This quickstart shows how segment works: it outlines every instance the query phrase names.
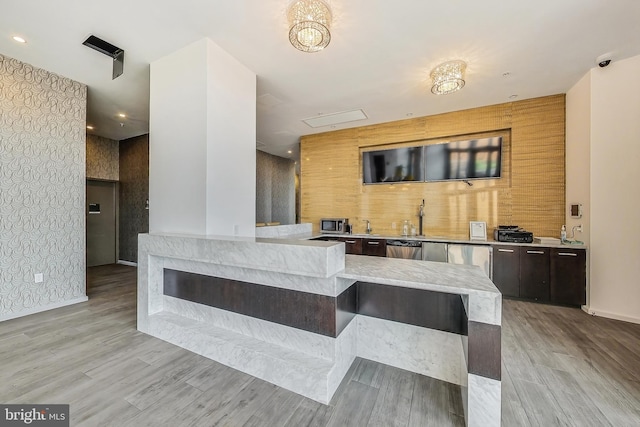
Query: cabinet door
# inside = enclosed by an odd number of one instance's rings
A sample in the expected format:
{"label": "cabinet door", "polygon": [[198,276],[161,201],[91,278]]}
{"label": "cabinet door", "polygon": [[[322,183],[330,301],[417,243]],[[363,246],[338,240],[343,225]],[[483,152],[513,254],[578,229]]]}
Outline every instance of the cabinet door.
{"label": "cabinet door", "polygon": [[345,253],[349,254],[362,255],[362,238],[353,238],[341,237],[339,240],[345,243]]}
{"label": "cabinet door", "polygon": [[534,300],[542,302],[548,302],[550,298],[550,288],[549,283],[550,269],[549,248],[527,247],[520,248],[520,297]]}
{"label": "cabinet door", "polygon": [[362,254],[365,255],[384,257],[386,257],[386,240],[382,239],[368,239],[364,238],[362,242]]}
{"label": "cabinet door", "polygon": [[550,280],[551,302],[561,304],[578,305],[582,305],[586,303],[586,251],[583,249],[574,249],[552,248],[550,257]]}
{"label": "cabinet door", "polygon": [[495,245],[493,252],[493,281],[497,288],[502,292],[503,296],[520,297],[520,248],[516,246],[499,246]]}

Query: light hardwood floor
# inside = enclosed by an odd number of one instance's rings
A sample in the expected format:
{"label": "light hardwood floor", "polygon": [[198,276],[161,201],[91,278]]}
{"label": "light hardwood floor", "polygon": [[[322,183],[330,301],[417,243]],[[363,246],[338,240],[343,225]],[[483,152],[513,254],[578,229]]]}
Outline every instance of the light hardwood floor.
{"label": "light hardwood floor", "polygon": [[[89,302],[0,323],[0,403],[70,403],[72,426],[357,426],[464,426],[458,386],[358,358],[329,406],[323,405],[139,332],[135,328],[136,268],[115,265],[90,268],[88,272]],[[640,426],[640,326],[589,316],[579,310],[505,300],[503,317],[503,425]]]}

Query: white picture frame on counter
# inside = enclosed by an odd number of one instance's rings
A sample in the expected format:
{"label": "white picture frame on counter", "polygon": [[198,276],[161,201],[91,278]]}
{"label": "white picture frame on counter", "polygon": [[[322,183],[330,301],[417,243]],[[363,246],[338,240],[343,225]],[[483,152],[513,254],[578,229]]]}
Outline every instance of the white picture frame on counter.
{"label": "white picture frame on counter", "polygon": [[486,241],[487,239],[486,222],[482,221],[470,221],[470,240],[475,241],[473,240],[480,241]]}

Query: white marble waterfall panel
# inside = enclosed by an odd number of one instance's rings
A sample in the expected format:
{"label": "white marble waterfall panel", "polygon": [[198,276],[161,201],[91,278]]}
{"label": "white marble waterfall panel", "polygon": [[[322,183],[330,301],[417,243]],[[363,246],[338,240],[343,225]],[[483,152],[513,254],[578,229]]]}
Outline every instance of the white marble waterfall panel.
{"label": "white marble waterfall panel", "polygon": [[302,281],[300,276],[284,273],[245,268],[179,259],[171,258],[166,258],[164,262],[164,268],[217,277],[271,286],[279,288],[287,289],[329,296],[336,296],[339,292],[339,288],[336,283],[338,279],[334,276],[328,278],[314,277],[305,277]]}
{"label": "white marble waterfall panel", "polygon": [[161,234],[139,234],[139,247],[149,254],[163,257],[205,262],[237,267],[293,274],[312,277],[329,277],[344,269],[345,255],[341,245],[332,242],[278,239],[260,239],[218,236],[192,236]]}
{"label": "white marble waterfall panel", "polygon": [[164,311],[172,313],[213,326],[224,329],[263,341],[329,360],[335,360],[335,339],[322,335],[232,312],[164,295]]}
{"label": "white marble waterfall panel", "polygon": [[462,356],[460,362],[460,371],[461,385],[460,383],[462,401],[465,420],[468,420],[468,336],[460,335],[460,341]]}
{"label": "white marble waterfall panel", "polygon": [[312,233],[312,223],[303,223],[301,224],[294,224],[286,225],[270,226],[256,227],[255,233],[255,237],[260,238],[266,238],[285,237],[295,235],[300,235],[308,233]]}
{"label": "white marble waterfall panel", "polygon": [[357,346],[357,355],[361,357],[456,384],[461,384],[460,367],[463,358],[459,335],[451,333],[366,316],[358,315],[357,320],[358,331]]}
{"label": "white marble waterfall panel", "polygon": [[468,413],[466,418],[468,427],[490,427],[494,426],[499,427],[501,424],[501,381],[491,379],[473,374],[468,374],[468,387],[467,391],[468,399]]}
{"label": "white marble waterfall panel", "polygon": [[345,328],[336,339],[334,364],[328,376],[328,381],[329,401],[347,373],[357,355],[357,339],[358,329],[356,316]]}
{"label": "white marble waterfall panel", "polygon": [[149,269],[148,273],[149,277],[149,315],[153,314],[163,310],[164,278],[164,265],[165,259],[160,257],[153,256],[149,256]]}
{"label": "white marble waterfall panel", "polygon": [[325,404],[327,404],[335,391],[329,389],[329,375],[334,364],[330,361],[261,341],[183,317],[167,313],[160,313],[149,317],[149,334],[211,359]]}

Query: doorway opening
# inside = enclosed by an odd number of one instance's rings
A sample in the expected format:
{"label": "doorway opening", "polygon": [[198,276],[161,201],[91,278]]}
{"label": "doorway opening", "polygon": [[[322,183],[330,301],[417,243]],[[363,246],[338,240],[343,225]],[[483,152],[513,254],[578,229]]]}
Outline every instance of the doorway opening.
{"label": "doorway opening", "polygon": [[117,219],[118,199],[117,182],[109,181],[87,180],[86,191],[86,255],[87,267],[111,264],[115,264],[117,259],[117,234],[118,228]]}

